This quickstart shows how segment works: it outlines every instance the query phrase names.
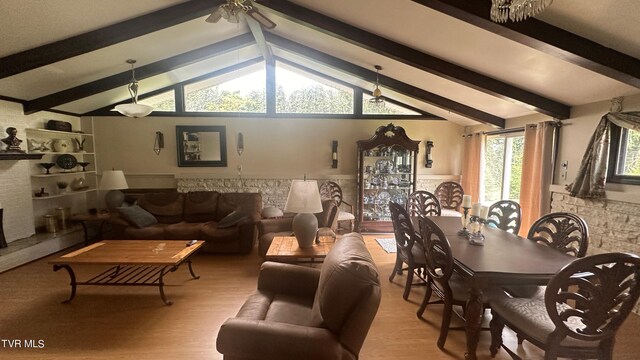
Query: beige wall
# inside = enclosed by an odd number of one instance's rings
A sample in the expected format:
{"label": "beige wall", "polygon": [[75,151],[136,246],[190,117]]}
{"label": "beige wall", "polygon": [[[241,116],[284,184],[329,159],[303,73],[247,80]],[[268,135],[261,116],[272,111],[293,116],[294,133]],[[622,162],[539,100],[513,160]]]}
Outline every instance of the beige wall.
{"label": "beige wall", "polygon": [[[273,176],[278,177],[301,177],[305,174],[319,178],[338,175],[355,175],[357,171],[356,141],[370,138],[378,127],[392,122],[396,125],[404,127],[409,137],[421,141],[418,174],[441,175],[459,174],[460,168],[462,127],[450,122],[414,120],[410,121],[307,119],[227,118],[185,118],[151,117],[136,119],[121,117],[95,117],[94,124],[99,171],[114,168],[124,170],[125,174],[205,174],[232,177],[237,176],[237,165],[243,165],[243,177]],[[175,125],[225,125],[226,130],[228,166],[224,168],[205,167],[195,168],[177,168]],[[433,140],[435,144],[433,150],[434,166],[429,169],[424,167],[424,140]],[[165,148],[158,157],[153,151],[155,131],[162,131],[165,136]],[[331,140],[338,140],[338,169],[331,169]],[[235,150],[238,131],[244,134],[244,152],[240,157]]]}

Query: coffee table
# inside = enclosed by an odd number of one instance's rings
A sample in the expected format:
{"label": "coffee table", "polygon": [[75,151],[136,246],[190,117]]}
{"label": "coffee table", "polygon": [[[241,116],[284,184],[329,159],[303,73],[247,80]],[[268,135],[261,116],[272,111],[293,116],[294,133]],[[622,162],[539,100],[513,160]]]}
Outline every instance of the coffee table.
{"label": "coffee table", "polygon": [[[167,305],[171,305],[164,293],[164,277],[167,273],[176,271],[182,262],[187,262],[192,278],[199,279],[192,270],[191,258],[203,245],[205,241],[198,241],[187,247],[188,241],[176,240],[105,240],[90,245],[50,261],[54,271],[65,269],[69,274],[71,282],[71,296],[62,303],[69,303],[75,297],[77,285],[118,286],[158,286],[163,302]],[[77,281],[72,265],[114,265],[110,268],[86,281]]]}
{"label": "coffee table", "polygon": [[324,259],[336,240],[333,236],[320,236],[317,241],[314,241],[313,246],[309,248],[300,248],[294,236],[275,236],[267,252],[265,259],[269,261],[273,261],[291,263],[321,263]]}

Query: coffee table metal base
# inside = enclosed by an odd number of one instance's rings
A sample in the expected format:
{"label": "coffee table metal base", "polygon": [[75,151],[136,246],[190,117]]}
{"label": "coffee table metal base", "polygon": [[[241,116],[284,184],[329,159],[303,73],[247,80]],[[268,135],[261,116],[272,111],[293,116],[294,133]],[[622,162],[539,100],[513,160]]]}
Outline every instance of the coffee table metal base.
{"label": "coffee table metal base", "polygon": [[[181,264],[168,266],[130,265],[116,265],[86,281],[77,282],[75,274],[71,266],[66,264],[54,264],[53,269],[55,271],[62,269],[66,269],[70,277],[71,293],[68,299],[63,301],[63,303],[68,303],[74,299],[76,292],[76,287],[80,285],[111,286],[158,286],[162,301],[167,305],[172,305],[171,301],[167,300],[164,290],[164,285],[163,276],[169,272],[175,272]],[[189,271],[193,279],[200,279],[193,271],[191,259],[187,259]]]}

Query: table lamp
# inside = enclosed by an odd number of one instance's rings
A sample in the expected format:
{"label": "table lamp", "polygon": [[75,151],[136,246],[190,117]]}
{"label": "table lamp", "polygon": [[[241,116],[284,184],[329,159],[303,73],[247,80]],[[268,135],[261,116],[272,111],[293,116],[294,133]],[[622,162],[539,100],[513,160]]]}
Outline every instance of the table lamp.
{"label": "table lamp", "polygon": [[315,180],[293,180],[285,207],[285,211],[297,213],[293,220],[292,227],[300,248],[308,248],[312,247],[318,230],[318,222],[314,213],[318,213],[323,211],[321,200],[317,183]]}
{"label": "table lamp", "polygon": [[114,211],[117,207],[121,206],[125,199],[124,193],[120,190],[129,188],[124,174],[122,170],[107,170],[102,173],[100,184],[100,190],[109,190],[105,196],[105,205],[110,211]]}

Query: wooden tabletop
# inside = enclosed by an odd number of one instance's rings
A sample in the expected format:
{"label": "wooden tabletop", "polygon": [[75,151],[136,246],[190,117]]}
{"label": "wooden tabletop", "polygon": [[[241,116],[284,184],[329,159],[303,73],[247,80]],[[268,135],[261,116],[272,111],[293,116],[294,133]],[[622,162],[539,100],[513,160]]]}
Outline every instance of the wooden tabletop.
{"label": "wooden tabletop", "polygon": [[470,244],[466,237],[458,235],[457,232],[462,229],[461,218],[434,216],[429,218],[440,227],[449,240],[456,265],[470,276],[489,278],[493,281],[499,281],[503,283],[509,283],[509,277],[520,283],[529,279],[534,282],[544,283],[559,270],[566,265],[572,262],[575,258],[543,245],[538,244],[530,240],[496,228],[484,227],[482,232],[485,237],[484,247]]}
{"label": "wooden tabletop", "polygon": [[293,260],[305,258],[306,259],[312,259],[325,258],[327,254],[335,242],[335,239],[331,236],[319,236],[319,243],[314,242],[312,248],[300,248],[296,239],[294,236],[275,236],[267,252],[266,257],[267,260],[284,260],[289,259]]}
{"label": "wooden tabletop", "polygon": [[62,256],[49,262],[53,264],[97,264],[120,265],[175,265],[179,264],[203,246],[204,241],[199,240],[194,245],[186,246],[189,241],[183,240],[106,240],[98,242]]}

